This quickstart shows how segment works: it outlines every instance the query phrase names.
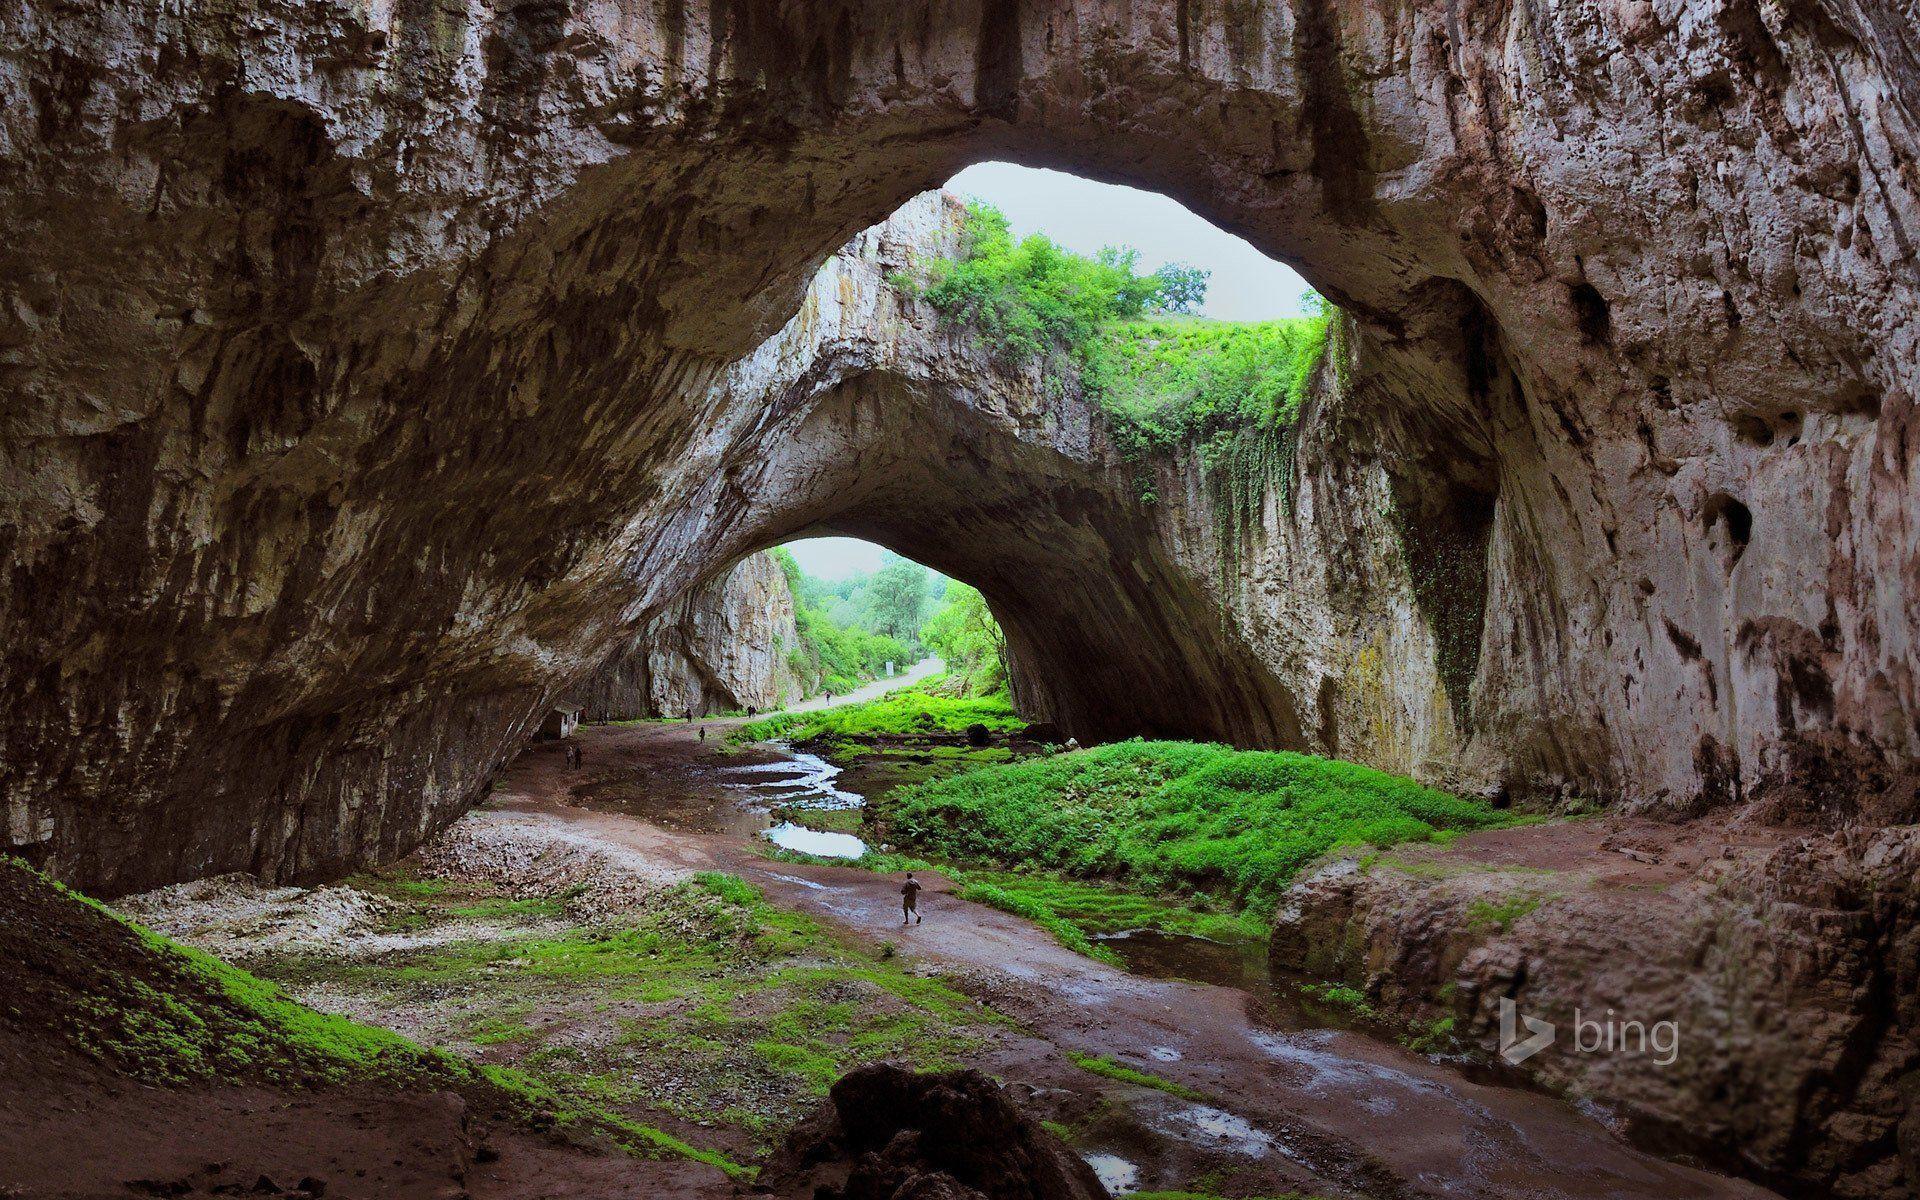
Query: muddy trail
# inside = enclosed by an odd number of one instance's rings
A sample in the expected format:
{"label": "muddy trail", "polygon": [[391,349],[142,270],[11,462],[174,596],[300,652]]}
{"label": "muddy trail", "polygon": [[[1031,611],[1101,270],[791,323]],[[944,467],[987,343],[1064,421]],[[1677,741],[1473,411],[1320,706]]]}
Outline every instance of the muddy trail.
{"label": "muddy trail", "polygon": [[[1006,1079],[1061,1125],[1079,1124],[1076,1146],[1115,1191],[1183,1188],[1198,1175],[1230,1179],[1235,1192],[1296,1190],[1320,1195],[1616,1198],[1757,1197],[1773,1194],[1756,1186],[1647,1155],[1627,1145],[1598,1120],[1540,1093],[1478,1081],[1453,1067],[1359,1032],[1325,1027],[1280,1001],[1253,976],[1226,967],[1226,983],[1188,981],[1216,968],[1178,944],[1135,947],[1132,973],[1075,954],[1023,919],[959,899],[940,874],[924,877],[923,923],[902,927],[897,879],[861,869],[777,861],[762,852],[777,803],[810,791],[826,806],[856,802],[829,765],[770,746],[725,748],[730,722],[708,721],[705,733],[681,723],[583,728],[584,765],[569,772],[558,748],[534,747],[502,778],[485,812],[467,819],[533,821],[571,840],[606,846],[667,872],[723,870],[753,882],[778,906],[821,918],[843,932],[956,980],[962,989],[1011,1019],[1027,1034],[976,1064]],[[1146,1074],[1152,1083],[1129,1087],[1081,1070],[1090,1059]]]}

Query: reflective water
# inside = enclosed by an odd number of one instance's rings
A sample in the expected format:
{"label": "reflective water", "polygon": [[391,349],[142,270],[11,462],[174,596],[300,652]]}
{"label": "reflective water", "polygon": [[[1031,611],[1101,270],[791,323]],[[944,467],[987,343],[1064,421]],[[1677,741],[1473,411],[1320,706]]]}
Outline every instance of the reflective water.
{"label": "reflective water", "polygon": [[863,840],[856,835],[816,830],[790,822],[780,822],[763,831],[762,836],[784,849],[821,857],[856,859],[863,857],[867,848]]}
{"label": "reflective water", "polygon": [[814,754],[783,748],[790,757],[783,761],[727,767],[721,773],[725,786],[743,795],[739,807],[762,820],[758,835],[787,850],[825,858],[860,859],[868,851],[864,840],[855,834],[817,830],[791,820],[774,818],[774,808],[826,811],[845,811],[864,807],[864,797],[836,785],[843,769]]}
{"label": "reflective water", "polygon": [[1140,1169],[1135,1163],[1112,1153],[1083,1154],[1084,1160],[1091,1166],[1102,1184],[1108,1192],[1116,1196],[1128,1194],[1138,1189]]}

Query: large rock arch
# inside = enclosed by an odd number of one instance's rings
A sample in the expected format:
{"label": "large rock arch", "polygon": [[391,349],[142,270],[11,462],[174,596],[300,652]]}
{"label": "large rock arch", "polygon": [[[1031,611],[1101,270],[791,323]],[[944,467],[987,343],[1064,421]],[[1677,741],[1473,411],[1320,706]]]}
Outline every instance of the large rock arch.
{"label": "large rock arch", "polygon": [[1684,809],[1772,792],[1819,819],[1895,819],[1916,737],[1914,299],[1916,44],[1890,2],[1490,5],[1465,13],[1441,4],[899,3],[430,6],[251,7],[226,17],[148,5],[18,7],[5,15],[5,298],[6,786],[10,840],[70,878],[108,890],[232,867],[307,876],[403,849],[460,809],[545,697],[688,581],[661,569],[698,467],[754,421],[710,385],[790,315],[814,265],[849,235],[968,160],[1004,155],[1157,186],[1295,263],[1354,317],[1355,399],[1348,410],[1410,506],[1485,550],[1484,617],[1433,617],[1475,661],[1449,668],[1485,778],[1523,791],[1569,787]]}

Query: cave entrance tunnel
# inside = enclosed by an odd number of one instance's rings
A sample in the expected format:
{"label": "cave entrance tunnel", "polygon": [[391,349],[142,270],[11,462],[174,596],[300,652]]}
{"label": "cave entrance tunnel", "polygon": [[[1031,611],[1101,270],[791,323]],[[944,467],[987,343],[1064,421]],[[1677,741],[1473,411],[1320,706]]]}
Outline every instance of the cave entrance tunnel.
{"label": "cave entrance tunnel", "polygon": [[[141,455],[185,429],[191,471],[142,468],[116,434],[35,442],[45,496],[132,461],[99,514],[48,504],[21,529],[14,678],[10,726],[22,751],[14,821],[67,877],[107,889],[233,869],[309,878],[403,851],[465,809],[542,704],[605,657],[621,630],[744,553],[814,528],[871,537],[981,588],[1002,617],[1033,702],[1095,735],[1153,732],[1297,746],[1324,722],[1221,628],[1204,572],[1141,533],[1153,519],[1089,479],[1077,452],[992,471],[949,467],[985,446],[1035,453],[1033,439],[955,436],[915,450],[920,493],[836,466],[861,455],[816,441],[810,462],[779,443],[816,404],[931,387],[925,362],[850,334],[790,359],[823,323],[851,330],[860,296],[820,297],[816,270],[861,231],[973,162],[1016,161],[1162,192],[1291,266],[1344,313],[1342,454],[1378,458],[1406,496],[1469,496],[1435,510],[1478,514],[1488,606],[1525,588],[1542,612],[1642,606],[1635,584],[1684,551],[1679,517],[1613,545],[1609,509],[1678,509],[1665,474],[1601,477],[1596,445],[1637,453],[1633,418],[1651,394],[1675,399],[1674,441],[1710,445],[1698,367],[1685,347],[1716,344],[1713,370],[1801,408],[1819,368],[1783,362],[1769,325],[1806,318],[1793,305],[1713,292],[1747,313],[1742,339],[1722,345],[1690,318],[1645,319],[1620,279],[1671,275],[1669,240],[1603,236],[1640,184],[1630,154],[1521,160],[1463,134],[1509,123],[1446,82],[1503,64],[1509,26],[1495,14],[1456,27],[1421,8],[1124,6],[1098,29],[1060,20],[1070,5],[907,6],[864,6],[834,53],[790,53],[820,43],[801,5],[742,26],[688,31],[674,71],[616,69],[590,119],[541,88],[560,61],[507,59],[554,127],[525,173],[476,174],[470,141],[402,137],[415,163],[367,196],[348,155],[387,156],[386,142],[351,147],[303,104],[244,92],[207,107],[221,154],[182,154],[166,168],[184,200],[139,228],[175,242],[170,258],[115,255],[126,296],[173,296],[196,323],[182,350],[157,346],[151,305],[64,327],[123,342],[156,363],[100,384],[122,410],[164,417],[141,427]],[[1656,620],[1609,646],[1539,621],[1517,622],[1491,697],[1472,605],[1451,620],[1453,690],[1472,689],[1475,734],[1513,759],[1488,770],[1613,795],[1624,762],[1639,786],[1697,792],[1700,737],[1673,735],[1674,722],[1749,749],[1768,732],[1766,705],[1741,706],[1741,727],[1707,730],[1716,680],[1702,672],[1642,715],[1616,713],[1620,661],[1671,654]],[[1377,17],[1446,104],[1410,103],[1403,69],[1371,61]],[[287,214],[290,225],[236,282],[231,230]],[[88,212],[105,231],[152,207],[107,183]],[[1785,518],[1736,479],[1752,510],[1748,574]],[[907,405],[927,422],[985,419],[991,404]],[[1891,593],[1862,598],[1863,621],[1904,622]],[[37,364],[91,356],[56,330]],[[1379,556],[1359,543],[1328,560],[1356,575]],[[262,167],[243,196],[220,184],[237,161]],[[441,166],[487,202],[426,187]],[[1653,328],[1627,363],[1609,339]],[[595,31],[618,48],[645,40],[624,28]],[[1716,580],[1695,607],[1724,619]],[[125,696],[149,706],[122,737]],[[584,7],[566,19],[588,25],[619,9]],[[1420,734],[1386,762],[1421,762]],[[832,474],[842,491],[794,490]],[[1457,604],[1445,578],[1424,599]]]}
{"label": "cave entrance tunnel", "polygon": [[[887,281],[911,261],[954,249],[964,216],[955,194],[924,194],[855,240],[821,269],[786,329],[719,384],[724,408],[758,414],[750,430],[698,469],[701,492],[663,543],[685,549],[673,566],[688,590],[716,577],[750,553],[798,539],[835,535],[872,542],[980,590],[1005,633],[1012,692],[1023,714],[1088,742],[1135,736],[1223,740],[1242,745],[1308,748],[1298,702],[1223,608],[1220,566],[1211,537],[1181,538],[1165,513],[1140,499],[1140,467],[1121,461],[1098,414],[1076,388],[1059,386],[1060,364],[1012,363]],[[1298,285],[1290,294],[1254,300],[1286,313],[1299,298]]]}

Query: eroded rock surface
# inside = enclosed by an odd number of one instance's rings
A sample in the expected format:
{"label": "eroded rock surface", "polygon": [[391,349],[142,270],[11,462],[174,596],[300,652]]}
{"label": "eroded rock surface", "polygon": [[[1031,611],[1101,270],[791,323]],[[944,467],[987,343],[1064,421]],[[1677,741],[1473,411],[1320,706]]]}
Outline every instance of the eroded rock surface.
{"label": "eroded rock surface", "polygon": [[790,655],[799,644],[794,598],[783,570],[768,554],[753,554],[683,596],[572,690],[569,696],[583,706],[585,719],[623,719],[775,708],[804,696],[805,682],[796,675]]}
{"label": "eroded rock surface", "polygon": [[[1913,609],[1920,574],[1916,151],[1920,48],[1901,0],[1581,0],[1559,5],[1133,3],[433,5],[64,6],[30,1],[1,14],[0,338],[5,780],[8,841],[65,877],[108,892],[240,867],[276,879],[317,877],[405,850],[459,813],[545,705],[687,590],[746,553],[808,527],[870,533],[924,559],[963,534],[999,572],[959,555],[1008,621],[1033,705],[1072,731],[1182,733],[1321,747],[1515,797],[1572,791],[1670,813],[1749,803],[1813,826],[1910,820],[1920,676]],[[863,375],[851,342],[819,362],[845,379],[829,396],[736,387],[769,336],[801,339],[829,307],[794,308],[831,249],[965,162],[1000,155],[1162,187],[1299,267],[1348,313],[1343,402],[1303,431],[1291,508],[1268,497],[1268,540],[1222,588],[1158,531],[1207,518],[1187,504],[1144,513],[1110,472],[1084,406],[1013,404],[933,361],[940,340]],[[780,441],[810,417],[867,449],[821,462]],[[914,503],[875,479],[872,428],[897,436]],[[1372,507],[1398,533],[1400,565],[1371,528],[1329,541],[1333,518]],[[769,504],[768,463],[824,486]],[[1247,618],[1219,639],[1221,595]]]}
{"label": "eroded rock surface", "polygon": [[1295,885],[1281,908],[1272,943],[1275,966],[1361,987],[1377,1009],[1422,1031],[1450,1018],[1453,1033],[1491,1058],[1500,1047],[1500,1002],[1556,1026],[1556,1041],[1517,1064],[1522,1072],[1610,1112],[1643,1141],[1714,1158],[1811,1193],[1864,1198],[1920,1195],[1920,1140],[1913,1119],[1913,1092],[1920,1074],[1920,826],[1820,835],[1609,819],[1476,835],[1450,850],[1405,849],[1364,863],[1335,862]]}

